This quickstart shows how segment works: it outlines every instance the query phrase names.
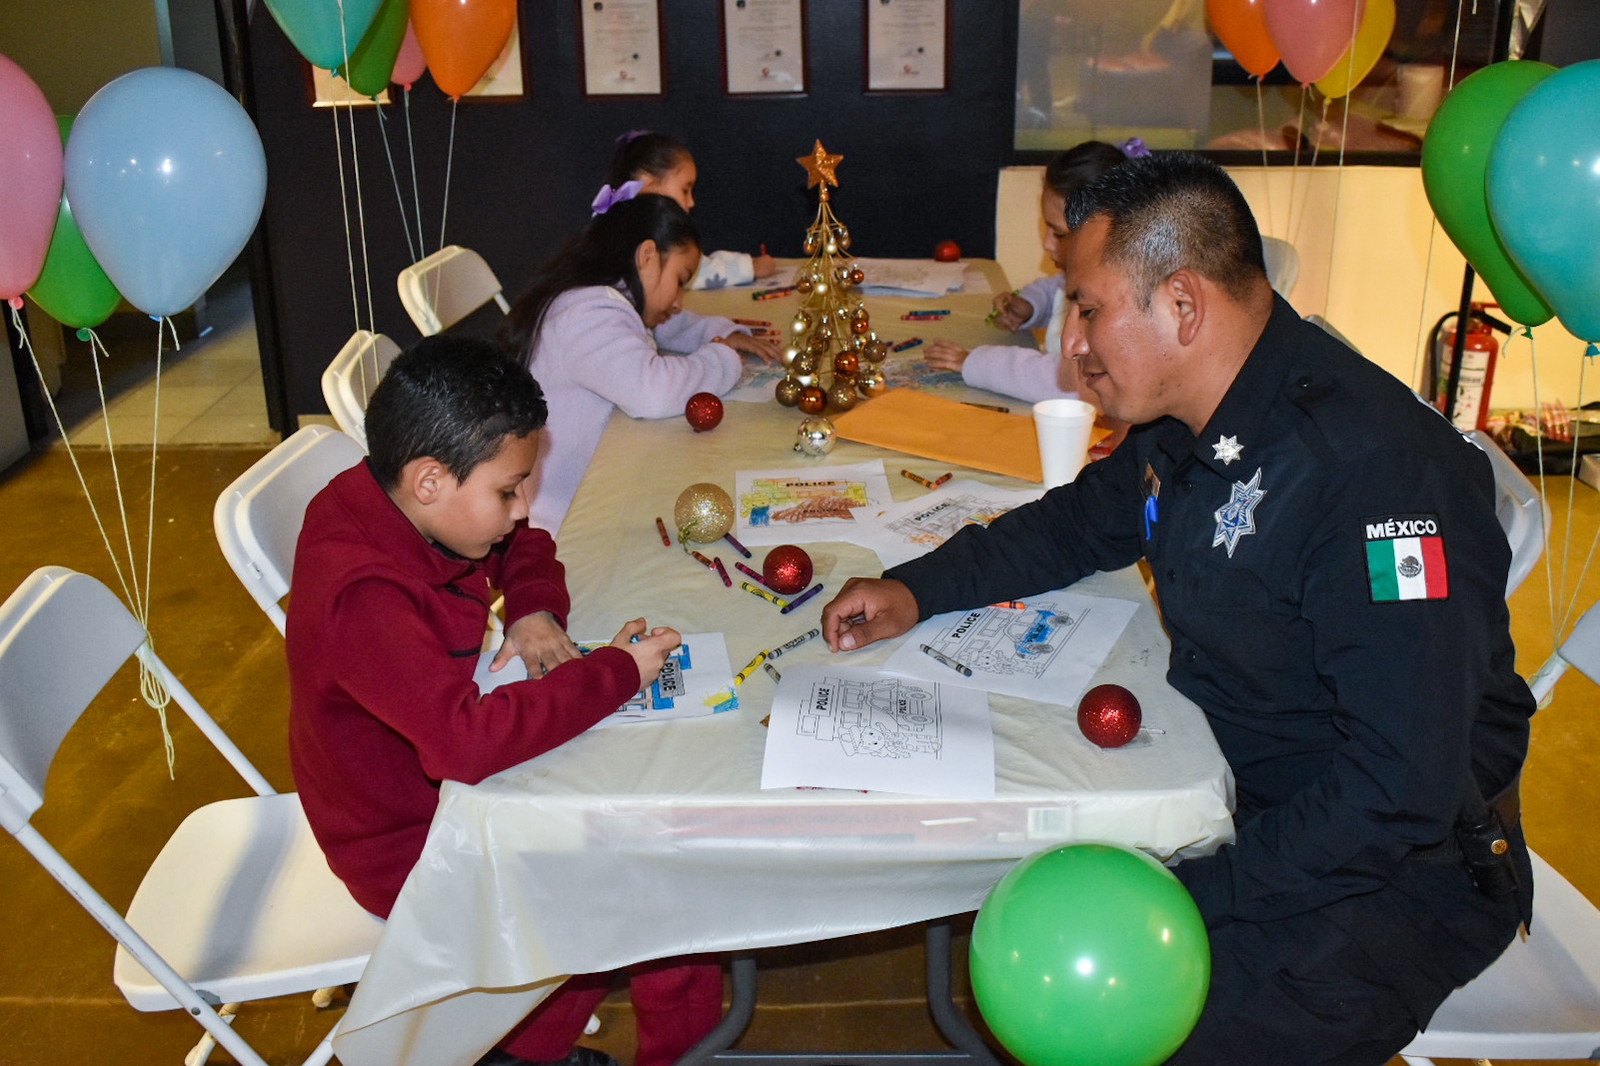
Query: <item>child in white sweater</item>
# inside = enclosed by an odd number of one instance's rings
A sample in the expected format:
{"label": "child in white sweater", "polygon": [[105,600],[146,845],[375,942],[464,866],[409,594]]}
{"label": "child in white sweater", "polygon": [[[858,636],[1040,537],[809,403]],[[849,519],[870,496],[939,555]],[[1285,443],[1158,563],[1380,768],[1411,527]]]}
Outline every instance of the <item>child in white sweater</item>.
{"label": "child in white sweater", "polygon": [[[740,380],[742,358],[731,342],[751,339],[726,318],[700,317],[678,329],[681,292],[701,261],[698,235],[686,211],[672,198],[626,189],[603,191],[589,224],[537,272],[529,291],[517,300],[506,321],[506,339],[542,386],[549,408],[536,491],[530,506],[529,523],[556,535],[615,407],[636,418],[681,417],[688,398],[698,392],[726,393]],[[666,331],[687,354],[664,355],[656,345]]]}

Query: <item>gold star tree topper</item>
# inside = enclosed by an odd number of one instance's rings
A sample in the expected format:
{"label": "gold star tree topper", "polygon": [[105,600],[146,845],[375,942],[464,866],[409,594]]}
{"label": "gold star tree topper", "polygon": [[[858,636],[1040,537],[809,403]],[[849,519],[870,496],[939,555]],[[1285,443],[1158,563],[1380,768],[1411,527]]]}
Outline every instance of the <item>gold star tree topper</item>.
{"label": "gold star tree topper", "polygon": [[812,153],[806,156],[798,157],[797,161],[805,168],[808,174],[808,190],[822,183],[825,195],[827,185],[839,186],[835,170],[845,157],[828,153],[818,139]]}

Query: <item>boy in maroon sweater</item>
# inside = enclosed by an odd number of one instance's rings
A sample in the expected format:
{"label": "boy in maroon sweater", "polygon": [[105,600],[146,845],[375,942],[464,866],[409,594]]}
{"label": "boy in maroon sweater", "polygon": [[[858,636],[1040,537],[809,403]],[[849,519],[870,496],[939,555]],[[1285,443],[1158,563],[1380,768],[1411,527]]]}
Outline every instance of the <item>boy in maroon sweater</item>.
{"label": "boy in maroon sweater", "polygon": [[[638,619],[625,626],[611,644],[582,657],[563,629],[569,600],[551,537],[525,524],[546,407],[538,384],[486,342],[433,336],[396,359],[375,392],[366,415],[369,459],[338,476],[310,504],[298,544],[287,627],[292,768],[309,823],[334,870],[362,906],[385,918],[422,850],[443,778],[474,784],[582,734],[657,676],[680,635]],[[632,992],[639,1019],[639,1066],[669,1066],[721,1019],[721,967],[697,958],[644,967],[633,974]],[[610,983],[610,975],[590,975],[569,981],[482,1061],[490,1066],[566,1061],[573,1066],[605,1066],[610,1057],[573,1044]],[[506,595],[506,637],[492,669],[522,656],[531,678],[480,695],[472,677],[495,589]]]}

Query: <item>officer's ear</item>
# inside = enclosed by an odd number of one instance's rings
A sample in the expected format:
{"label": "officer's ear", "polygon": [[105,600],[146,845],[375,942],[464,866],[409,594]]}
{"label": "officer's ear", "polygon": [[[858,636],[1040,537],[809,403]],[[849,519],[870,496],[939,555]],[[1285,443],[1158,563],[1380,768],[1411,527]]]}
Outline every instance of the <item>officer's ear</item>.
{"label": "officer's ear", "polygon": [[1175,322],[1178,342],[1186,347],[1193,344],[1201,332],[1205,320],[1207,291],[1199,275],[1188,269],[1181,269],[1168,277],[1164,285],[1165,293],[1170,310]]}

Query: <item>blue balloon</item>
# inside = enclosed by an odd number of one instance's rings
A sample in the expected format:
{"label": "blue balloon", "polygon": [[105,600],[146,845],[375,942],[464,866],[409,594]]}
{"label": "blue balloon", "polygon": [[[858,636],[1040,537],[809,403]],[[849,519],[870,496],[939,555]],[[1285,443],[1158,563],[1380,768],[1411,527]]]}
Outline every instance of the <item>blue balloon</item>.
{"label": "blue balloon", "polygon": [[66,189],[81,234],[106,274],[129,301],[150,315],[172,315],[192,305],[234,260],[249,239],[261,214],[266,188],[266,160],[258,133],[241,105],[223,89],[199,74],[173,68],[146,68],[122,76],[102,87],[84,106],[71,130],[66,151]]}
{"label": "blue balloon", "polygon": [[1600,186],[1600,59],[1575,64],[1547,77],[1527,93],[1507,117],[1490,152],[1485,182],[1491,220],[1509,255],[1572,334],[1589,342],[1600,341]]}
{"label": "blue balloon", "polygon": [[[265,0],[268,8],[293,45],[315,66],[330,69],[344,66],[355,51],[370,27],[383,0]],[[340,26],[341,11],[345,25]]]}

